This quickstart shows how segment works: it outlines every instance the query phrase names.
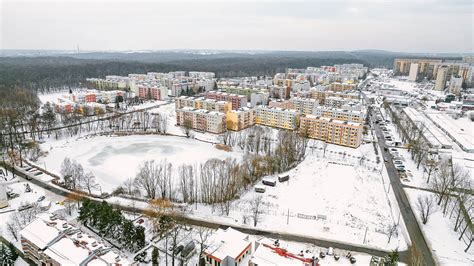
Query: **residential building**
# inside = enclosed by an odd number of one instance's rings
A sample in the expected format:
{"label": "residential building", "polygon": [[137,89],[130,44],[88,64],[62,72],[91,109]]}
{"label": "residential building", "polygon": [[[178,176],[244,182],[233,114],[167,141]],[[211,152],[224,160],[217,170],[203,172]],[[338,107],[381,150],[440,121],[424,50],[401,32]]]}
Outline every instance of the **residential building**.
{"label": "residential building", "polygon": [[226,115],[223,113],[214,111],[210,111],[202,109],[195,109],[191,107],[185,107],[176,110],[177,120],[177,125],[191,128],[200,131],[213,133],[218,134],[222,133],[226,131]]}
{"label": "residential building", "polygon": [[430,79],[434,77],[433,73],[436,65],[440,64],[444,61],[441,59],[431,59],[409,58],[396,58],[394,61],[393,71],[395,75],[409,75],[410,69],[413,63],[418,64],[417,69],[417,73],[425,76]]}
{"label": "residential building", "polygon": [[255,123],[256,117],[256,113],[255,109],[252,109],[244,107],[237,110],[232,110],[226,113],[226,120],[227,128],[228,130],[239,131],[254,125]]}
{"label": "residential building", "polygon": [[179,109],[185,107],[191,107],[197,109],[204,109],[210,111],[215,111],[219,112],[226,113],[232,109],[232,105],[231,102],[212,100],[214,99],[207,99],[203,97],[196,97],[180,96],[175,100],[176,109]]}
{"label": "residential building", "polygon": [[326,142],[349,147],[356,148],[361,144],[363,127],[360,123],[350,122],[332,119],[327,117],[320,117],[313,115],[304,115],[300,117],[300,132],[304,132],[307,137],[325,141]]}
{"label": "residential building", "polygon": [[329,85],[329,90],[336,92],[342,92],[351,90],[355,90],[357,86],[355,84],[347,83],[334,82]]}
{"label": "residential building", "polygon": [[291,109],[294,109],[293,102],[290,100],[283,100],[279,99],[277,100],[273,100],[269,102],[268,106],[271,108]]}
{"label": "residential building", "polygon": [[434,90],[441,91],[442,91],[446,88],[448,70],[449,70],[447,66],[442,66],[438,68],[436,80],[434,88]]}
{"label": "residential building", "polygon": [[315,106],[319,106],[319,100],[308,98],[294,97],[290,99],[290,100],[292,104],[292,109],[296,109],[300,114],[313,114]]}
{"label": "residential building", "polygon": [[203,254],[206,266],[247,266],[251,257],[252,249],[252,243],[249,239],[249,236],[229,227],[225,230],[219,229],[209,238],[207,246],[204,251]]}
{"label": "residential building", "polygon": [[463,78],[458,76],[459,77],[452,76],[450,80],[449,88],[449,92],[456,95],[460,95],[461,93],[463,81]]}
{"label": "residential building", "polygon": [[253,107],[257,106],[258,105],[267,105],[267,104],[269,100],[269,94],[268,92],[260,91],[258,92],[252,93],[250,96],[250,106]]}
{"label": "residential building", "polygon": [[290,97],[290,93],[291,89],[290,87],[275,85],[271,85],[273,86],[269,86],[269,91],[270,97],[278,99],[287,99]]}
{"label": "residential building", "polygon": [[288,109],[276,108],[272,108],[265,106],[256,106],[256,123],[259,124],[279,128],[293,130],[297,128],[299,114],[296,110]]}
{"label": "residential building", "polygon": [[413,81],[413,82],[417,81],[418,72],[418,68],[419,64],[417,63],[411,63],[409,73],[408,79],[409,81]]}
{"label": "residential building", "polygon": [[142,84],[137,86],[138,92],[137,96],[141,99],[145,99],[162,100],[168,98],[168,88],[163,86],[155,86],[157,85],[151,86],[147,86],[147,84]]}
{"label": "residential building", "polygon": [[352,122],[355,122],[363,124],[366,120],[366,112],[365,110],[361,111],[351,110],[344,109],[332,108],[325,106],[315,106],[312,113],[309,113],[319,117],[325,117],[337,120]]}
{"label": "residential building", "polygon": [[38,265],[101,265],[128,265],[132,264],[117,250],[106,244],[101,239],[97,239],[63,220],[59,219],[54,215],[43,213],[19,232],[23,252],[26,258],[31,260]]}
{"label": "residential building", "polygon": [[247,97],[242,95],[232,94],[227,93],[219,91],[210,91],[205,94],[205,97],[209,99],[213,99],[219,101],[224,101],[231,102],[232,104],[232,109],[236,110],[243,107],[247,107]]}

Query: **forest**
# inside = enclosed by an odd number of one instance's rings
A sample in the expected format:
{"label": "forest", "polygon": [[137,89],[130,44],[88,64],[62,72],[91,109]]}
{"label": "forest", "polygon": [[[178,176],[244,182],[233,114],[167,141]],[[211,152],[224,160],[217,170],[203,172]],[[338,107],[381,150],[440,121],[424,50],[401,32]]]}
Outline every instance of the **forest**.
{"label": "forest", "polygon": [[403,54],[380,51],[363,51],[351,52],[337,51],[329,52],[226,52],[208,54],[181,52],[117,53],[83,53],[71,54],[43,53],[38,56],[23,56],[11,55],[0,57],[0,85],[7,87],[21,87],[36,90],[46,90],[51,87],[74,86],[80,86],[89,77],[96,77],[103,78],[107,75],[126,75],[130,73],[165,72],[181,70],[186,71],[206,71],[215,72],[217,77],[257,76],[272,75],[279,72],[284,72],[286,68],[305,68],[309,66],[317,66],[347,63],[359,63],[372,67],[391,67],[394,58]]}

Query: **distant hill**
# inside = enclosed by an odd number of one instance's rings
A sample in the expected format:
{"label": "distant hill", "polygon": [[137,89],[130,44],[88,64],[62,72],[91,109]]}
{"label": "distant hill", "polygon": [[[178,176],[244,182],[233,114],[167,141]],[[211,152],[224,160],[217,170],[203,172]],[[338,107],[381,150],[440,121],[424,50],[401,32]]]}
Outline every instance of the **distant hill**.
{"label": "distant hill", "polygon": [[[88,77],[104,77],[111,74],[126,75],[130,73],[165,72],[178,70],[191,71],[208,71],[215,72],[218,77],[254,76],[273,75],[278,72],[283,72],[287,68],[305,68],[309,66],[317,66],[347,63],[359,63],[372,67],[382,67],[391,68],[395,57],[427,56],[428,55],[402,53],[378,50],[342,51],[234,51],[200,50],[158,51],[84,52],[76,53],[69,51],[37,51],[15,50],[0,50],[0,85],[29,87],[34,89],[67,85],[74,86],[78,85]],[[454,58],[449,59],[460,59],[460,57]]]}

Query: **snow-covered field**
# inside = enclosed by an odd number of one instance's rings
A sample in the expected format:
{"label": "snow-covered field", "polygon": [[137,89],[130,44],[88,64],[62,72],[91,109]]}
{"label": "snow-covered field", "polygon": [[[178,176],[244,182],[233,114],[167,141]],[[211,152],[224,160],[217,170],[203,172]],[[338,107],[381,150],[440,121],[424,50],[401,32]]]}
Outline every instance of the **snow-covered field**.
{"label": "snow-covered field", "polygon": [[[406,248],[404,229],[403,225],[399,226],[399,236],[393,236],[388,244],[388,236],[384,233],[390,225],[398,222],[398,210],[391,210],[396,207],[396,203],[392,202],[393,197],[385,195],[384,181],[380,169],[375,162],[369,162],[359,166],[359,158],[351,156],[365,154],[372,160],[375,156],[372,144],[368,144],[356,149],[344,148],[329,144],[325,159],[321,150],[310,151],[306,159],[294,169],[288,172],[291,180],[281,183],[277,182],[275,187],[266,186],[266,192],[262,194],[256,192],[251,189],[235,202],[229,217],[217,217],[218,210],[211,214],[211,208],[201,205],[197,210],[193,210],[194,215],[241,224],[253,225],[252,219],[248,217],[250,210],[250,206],[256,197],[261,195],[265,204],[265,210],[256,228],[289,232],[304,235],[310,235],[329,239],[382,248],[389,250],[397,248],[401,250]],[[343,155],[338,152],[347,153]]]}
{"label": "snow-covered field", "polygon": [[172,136],[139,135],[135,136],[113,137],[106,136],[86,137],[75,139],[63,140],[46,142],[41,148],[48,153],[46,157],[40,159],[40,164],[45,162],[47,170],[52,171],[59,174],[63,160],[66,156],[82,164],[86,172],[91,171],[95,174],[97,181],[101,186],[103,191],[111,191],[130,177],[135,177],[137,171],[140,164],[147,160],[154,160],[158,162],[165,159],[176,167],[184,163],[189,164],[200,163],[212,158],[224,159],[230,157],[240,158],[242,154],[238,152],[228,152],[216,149],[212,144],[202,142],[195,140]]}

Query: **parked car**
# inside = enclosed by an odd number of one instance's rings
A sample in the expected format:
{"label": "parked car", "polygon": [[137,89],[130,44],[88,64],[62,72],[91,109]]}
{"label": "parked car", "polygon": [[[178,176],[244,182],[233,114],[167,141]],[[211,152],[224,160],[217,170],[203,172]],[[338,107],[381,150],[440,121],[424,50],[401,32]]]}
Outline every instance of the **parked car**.
{"label": "parked car", "polygon": [[266,177],[267,178],[263,178],[262,183],[265,185],[270,186],[274,186],[276,185],[276,181],[275,179]]}
{"label": "parked car", "polygon": [[282,175],[278,175],[278,181],[280,182],[284,182],[289,180],[289,175],[287,174],[280,174]]}
{"label": "parked car", "polygon": [[255,187],[255,191],[259,193],[265,193],[266,189],[264,186],[260,185],[256,185]]}
{"label": "parked car", "polygon": [[38,198],[37,201],[38,202],[40,202],[44,200],[45,198],[45,196],[42,196]]}

